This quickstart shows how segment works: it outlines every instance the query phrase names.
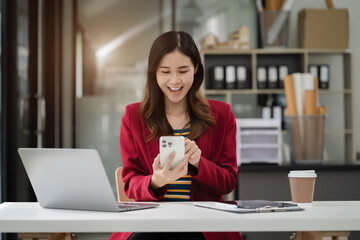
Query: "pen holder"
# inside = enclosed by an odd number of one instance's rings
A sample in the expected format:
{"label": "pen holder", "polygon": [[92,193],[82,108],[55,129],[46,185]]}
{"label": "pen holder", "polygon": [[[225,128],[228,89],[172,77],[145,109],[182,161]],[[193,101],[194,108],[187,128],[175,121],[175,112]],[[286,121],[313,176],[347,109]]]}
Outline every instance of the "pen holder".
{"label": "pen holder", "polygon": [[286,127],[288,131],[288,140],[290,148],[291,161],[296,164],[318,164],[322,163],[323,157],[324,131],[325,115],[306,115],[304,116],[286,116]]}
{"label": "pen holder", "polygon": [[259,13],[259,17],[261,40],[263,48],[284,48],[288,47],[288,31],[289,13],[288,11],[272,10],[265,10]]}

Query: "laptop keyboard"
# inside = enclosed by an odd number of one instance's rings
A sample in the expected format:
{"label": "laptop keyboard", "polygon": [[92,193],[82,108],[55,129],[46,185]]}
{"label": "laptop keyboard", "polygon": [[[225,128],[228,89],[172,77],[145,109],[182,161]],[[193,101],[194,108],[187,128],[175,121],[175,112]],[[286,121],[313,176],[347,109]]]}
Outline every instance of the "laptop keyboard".
{"label": "laptop keyboard", "polygon": [[152,203],[151,204],[147,203],[131,202],[121,202],[117,204],[119,205],[118,206],[119,210],[126,210],[137,209],[153,207],[158,206],[158,204]]}

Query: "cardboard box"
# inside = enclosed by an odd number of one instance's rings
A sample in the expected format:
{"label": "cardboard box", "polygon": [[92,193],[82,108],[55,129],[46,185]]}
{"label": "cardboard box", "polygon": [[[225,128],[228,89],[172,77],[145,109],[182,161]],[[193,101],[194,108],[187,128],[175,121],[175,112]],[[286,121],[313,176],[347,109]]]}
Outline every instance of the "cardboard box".
{"label": "cardboard box", "polygon": [[343,49],[348,48],[349,31],[348,14],[348,9],[303,9],[299,14],[299,43],[300,47],[307,48],[318,48]]}

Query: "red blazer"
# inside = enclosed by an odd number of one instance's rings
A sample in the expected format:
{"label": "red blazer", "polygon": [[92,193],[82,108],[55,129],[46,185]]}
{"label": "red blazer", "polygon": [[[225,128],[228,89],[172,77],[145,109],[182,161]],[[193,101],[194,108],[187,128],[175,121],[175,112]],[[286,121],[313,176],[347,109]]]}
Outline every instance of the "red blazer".
{"label": "red blazer", "polygon": [[[190,189],[190,201],[219,201],[224,200],[223,195],[229,193],[235,188],[237,180],[236,139],[236,124],[233,112],[228,104],[217,101],[208,100],[211,107],[211,114],[216,119],[217,125],[208,128],[201,137],[198,138],[196,142],[202,153],[200,163],[198,169],[189,164],[189,172],[192,177],[192,181]],[[152,166],[154,158],[159,154],[159,140],[157,139],[146,142],[143,138],[149,136],[150,132],[140,115],[140,103],[135,103],[127,106],[121,123],[120,140],[120,147],[123,166],[123,170],[122,175],[124,183],[124,189],[127,196],[138,201],[161,201],[167,190],[165,186],[153,192],[149,187],[149,183],[153,172]],[[242,239],[240,233],[220,233],[211,232],[207,233],[203,233],[206,239]],[[126,239],[132,233],[114,233],[110,239]]]}

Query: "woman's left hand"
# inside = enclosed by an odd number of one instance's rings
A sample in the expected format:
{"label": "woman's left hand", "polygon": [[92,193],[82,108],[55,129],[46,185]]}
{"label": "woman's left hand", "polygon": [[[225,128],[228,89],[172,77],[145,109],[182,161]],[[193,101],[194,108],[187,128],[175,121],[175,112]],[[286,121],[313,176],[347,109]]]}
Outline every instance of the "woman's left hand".
{"label": "woman's left hand", "polygon": [[199,166],[201,154],[201,151],[197,145],[195,141],[192,141],[188,139],[185,139],[185,154],[188,154],[189,158],[189,163],[196,167],[197,169]]}

